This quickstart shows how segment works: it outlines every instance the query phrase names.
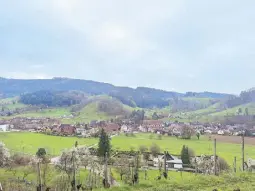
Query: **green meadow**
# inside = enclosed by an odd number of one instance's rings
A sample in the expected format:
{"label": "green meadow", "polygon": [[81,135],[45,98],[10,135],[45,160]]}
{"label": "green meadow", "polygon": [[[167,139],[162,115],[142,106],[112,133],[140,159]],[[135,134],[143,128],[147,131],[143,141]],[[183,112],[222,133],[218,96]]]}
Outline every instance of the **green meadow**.
{"label": "green meadow", "polygon": [[77,140],[79,145],[84,145],[89,146],[94,144],[98,142],[98,140],[93,138],[85,138],[69,137],[53,136],[41,134],[34,133],[20,132],[14,133],[10,132],[12,133],[0,133],[0,141],[4,142],[6,146],[14,152],[22,152],[31,154],[35,154],[39,147],[40,148],[46,148],[49,154],[54,155],[60,155],[63,150],[68,149],[74,146],[74,145]]}
{"label": "green meadow", "polygon": [[[196,155],[200,155],[202,154],[209,155],[213,155],[213,141],[211,141],[205,136],[201,136],[199,141],[195,136],[190,140],[186,140],[178,139],[175,137],[162,136],[160,140],[156,134],[135,134],[135,137],[133,137],[122,135],[116,136],[112,138],[111,142],[114,149],[130,151],[131,149],[138,150],[140,145],[148,146],[148,150],[153,143],[154,143],[160,146],[162,152],[167,151],[174,155],[180,155],[181,150],[184,144],[185,145],[194,150]],[[85,145],[89,146],[97,143],[99,139],[93,138],[83,138],[69,137],[53,136],[35,133],[19,132],[13,133],[0,133],[0,141],[3,141],[9,149],[15,151],[34,154],[40,147],[46,148],[51,155],[58,155],[65,149],[71,148],[74,145],[75,141],[78,141],[79,145]],[[241,145],[237,144],[218,142],[217,145],[217,155],[223,158],[232,166],[235,155],[236,156],[238,165],[240,166],[241,160]],[[245,145],[245,159],[250,157],[255,159],[255,147],[251,145]]]}
{"label": "green meadow", "polygon": [[[210,141],[208,137],[204,136],[201,136],[199,141],[195,136],[190,140],[177,139],[176,137],[162,136],[161,141],[156,134],[150,135],[152,134],[136,134],[135,137],[128,137],[124,135],[117,136],[112,139],[112,144],[114,148],[122,150],[138,149],[140,145],[144,145],[148,147],[148,148],[154,143],[160,146],[162,152],[167,151],[174,155],[180,155],[183,144],[194,150],[196,155],[200,155],[202,154],[209,155],[213,155],[213,141]],[[233,164],[234,158],[236,155],[238,164],[240,164],[241,160],[241,144],[235,144],[219,142],[217,144],[217,155],[223,158],[231,165]],[[248,157],[255,158],[255,147],[251,145],[245,145],[245,154],[246,160]]]}
{"label": "green meadow", "polygon": [[[189,173],[179,172],[168,172],[168,179],[154,180],[159,174],[159,172],[155,170],[149,170],[148,173],[148,178],[146,181],[144,178],[144,172],[140,171],[139,176],[139,184],[134,186],[123,185],[122,183],[120,187],[114,187],[108,190],[111,191],[131,191],[135,190],[140,191],[211,191],[215,189],[218,191],[232,191],[238,188],[245,191],[254,191],[255,185],[254,178],[255,178],[254,174],[234,174],[232,173],[228,174],[224,174],[220,176],[212,176],[206,175],[208,176],[202,175]],[[117,181],[121,183],[121,181],[118,174],[113,171],[113,174]],[[97,190],[103,190],[102,188]]]}

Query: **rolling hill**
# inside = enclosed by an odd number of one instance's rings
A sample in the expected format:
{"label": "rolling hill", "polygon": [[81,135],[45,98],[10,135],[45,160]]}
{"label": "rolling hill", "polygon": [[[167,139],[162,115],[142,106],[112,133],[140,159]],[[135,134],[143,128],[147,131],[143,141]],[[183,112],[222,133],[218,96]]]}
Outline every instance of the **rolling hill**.
{"label": "rolling hill", "polygon": [[4,117],[49,117],[60,118],[65,122],[88,122],[92,120],[100,120],[113,119],[117,117],[128,117],[133,110],[140,109],[144,109],[146,118],[151,118],[155,112],[166,120],[182,121],[186,122],[191,121],[201,121],[201,122],[222,120],[227,117],[236,117],[238,109],[243,111],[237,115],[247,115],[244,110],[248,110],[248,115],[255,116],[255,90],[251,89],[243,92],[238,96],[227,94],[208,92],[187,92],[185,94],[143,87],[134,88],[124,87],[120,87],[110,84],[86,80],[63,78],[58,78],[42,80],[24,80],[0,78],[0,96],[1,94],[0,104],[2,112],[11,111]]}
{"label": "rolling hill", "polygon": [[[12,79],[0,78],[0,95],[3,97],[19,96],[24,94],[37,92],[44,91],[65,92],[74,91],[80,91],[85,93],[89,95],[108,95],[115,98],[119,100],[123,103],[132,107],[150,108],[155,107],[165,107],[169,105],[169,99],[180,97],[186,97],[186,95],[181,93],[167,91],[144,87],[133,88],[125,87],[120,87],[105,83],[92,81],[88,80],[74,79],[64,78],[42,79],[28,79],[30,80]],[[196,97],[218,98],[224,98],[229,96],[229,94],[214,93],[206,92],[199,93],[191,94]]]}

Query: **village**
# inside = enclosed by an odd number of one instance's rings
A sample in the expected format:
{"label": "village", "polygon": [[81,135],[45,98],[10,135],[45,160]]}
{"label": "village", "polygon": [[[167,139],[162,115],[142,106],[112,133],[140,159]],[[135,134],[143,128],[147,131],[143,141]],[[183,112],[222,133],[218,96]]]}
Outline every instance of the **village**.
{"label": "village", "polygon": [[164,135],[175,136],[181,136],[182,130],[184,128],[188,128],[196,133],[212,135],[233,136],[239,136],[244,133],[246,137],[251,137],[255,136],[255,127],[249,128],[244,124],[240,124],[228,125],[209,123],[205,124],[197,122],[197,123],[192,122],[188,123],[180,122],[164,122],[160,120],[143,120],[142,122],[136,123],[131,120],[119,120],[115,123],[114,120],[106,121],[100,121],[94,120],[89,123],[63,124],[59,119],[47,118],[43,118],[17,117],[7,120],[0,120],[0,131],[21,131],[38,132],[50,134],[54,135],[67,136],[92,137],[102,128],[107,132],[111,134],[126,133],[152,133]]}

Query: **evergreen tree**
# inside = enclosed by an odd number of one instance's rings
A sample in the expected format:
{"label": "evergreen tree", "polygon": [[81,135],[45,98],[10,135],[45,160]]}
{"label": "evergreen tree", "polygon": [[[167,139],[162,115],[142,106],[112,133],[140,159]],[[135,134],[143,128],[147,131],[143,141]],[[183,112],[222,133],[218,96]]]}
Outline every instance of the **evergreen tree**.
{"label": "evergreen tree", "polygon": [[107,153],[107,154],[109,158],[110,151],[111,149],[110,138],[107,134],[103,128],[100,132],[99,139],[98,150],[98,154],[100,157],[104,157],[106,153]]}
{"label": "evergreen tree", "polygon": [[46,156],[46,152],[45,148],[39,148],[37,152],[36,151],[36,156],[39,158],[44,158]]}
{"label": "evergreen tree", "polygon": [[75,148],[79,147],[78,146],[78,141],[76,141],[75,144]]}
{"label": "evergreen tree", "polygon": [[181,152],[181,157],[183,164],[190,164],[190,158],[189,154],[188,147],[187,148],[184,144]]}
{"label": "evergreen tree", "polygon": [[154,120],[158,120],[159,118],[158,114],[155,112],[154,112],[152,116],[153,121]]}

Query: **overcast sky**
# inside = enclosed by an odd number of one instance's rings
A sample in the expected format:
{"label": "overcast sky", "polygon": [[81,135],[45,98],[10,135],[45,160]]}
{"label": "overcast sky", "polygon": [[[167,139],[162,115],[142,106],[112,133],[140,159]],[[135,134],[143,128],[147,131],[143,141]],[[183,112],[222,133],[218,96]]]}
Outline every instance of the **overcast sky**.
{"label": "overcast sky", "polygon": [[39,78],[66,77],[86,79],[111,83],[115,85],[135,87],[144,86],[182,92],[191,91],[208,91],[232,93],[236,93],[255,86],[255,0],[249,0],[102,0],[0,0],[0,76],[25,79],[30,78]]}

